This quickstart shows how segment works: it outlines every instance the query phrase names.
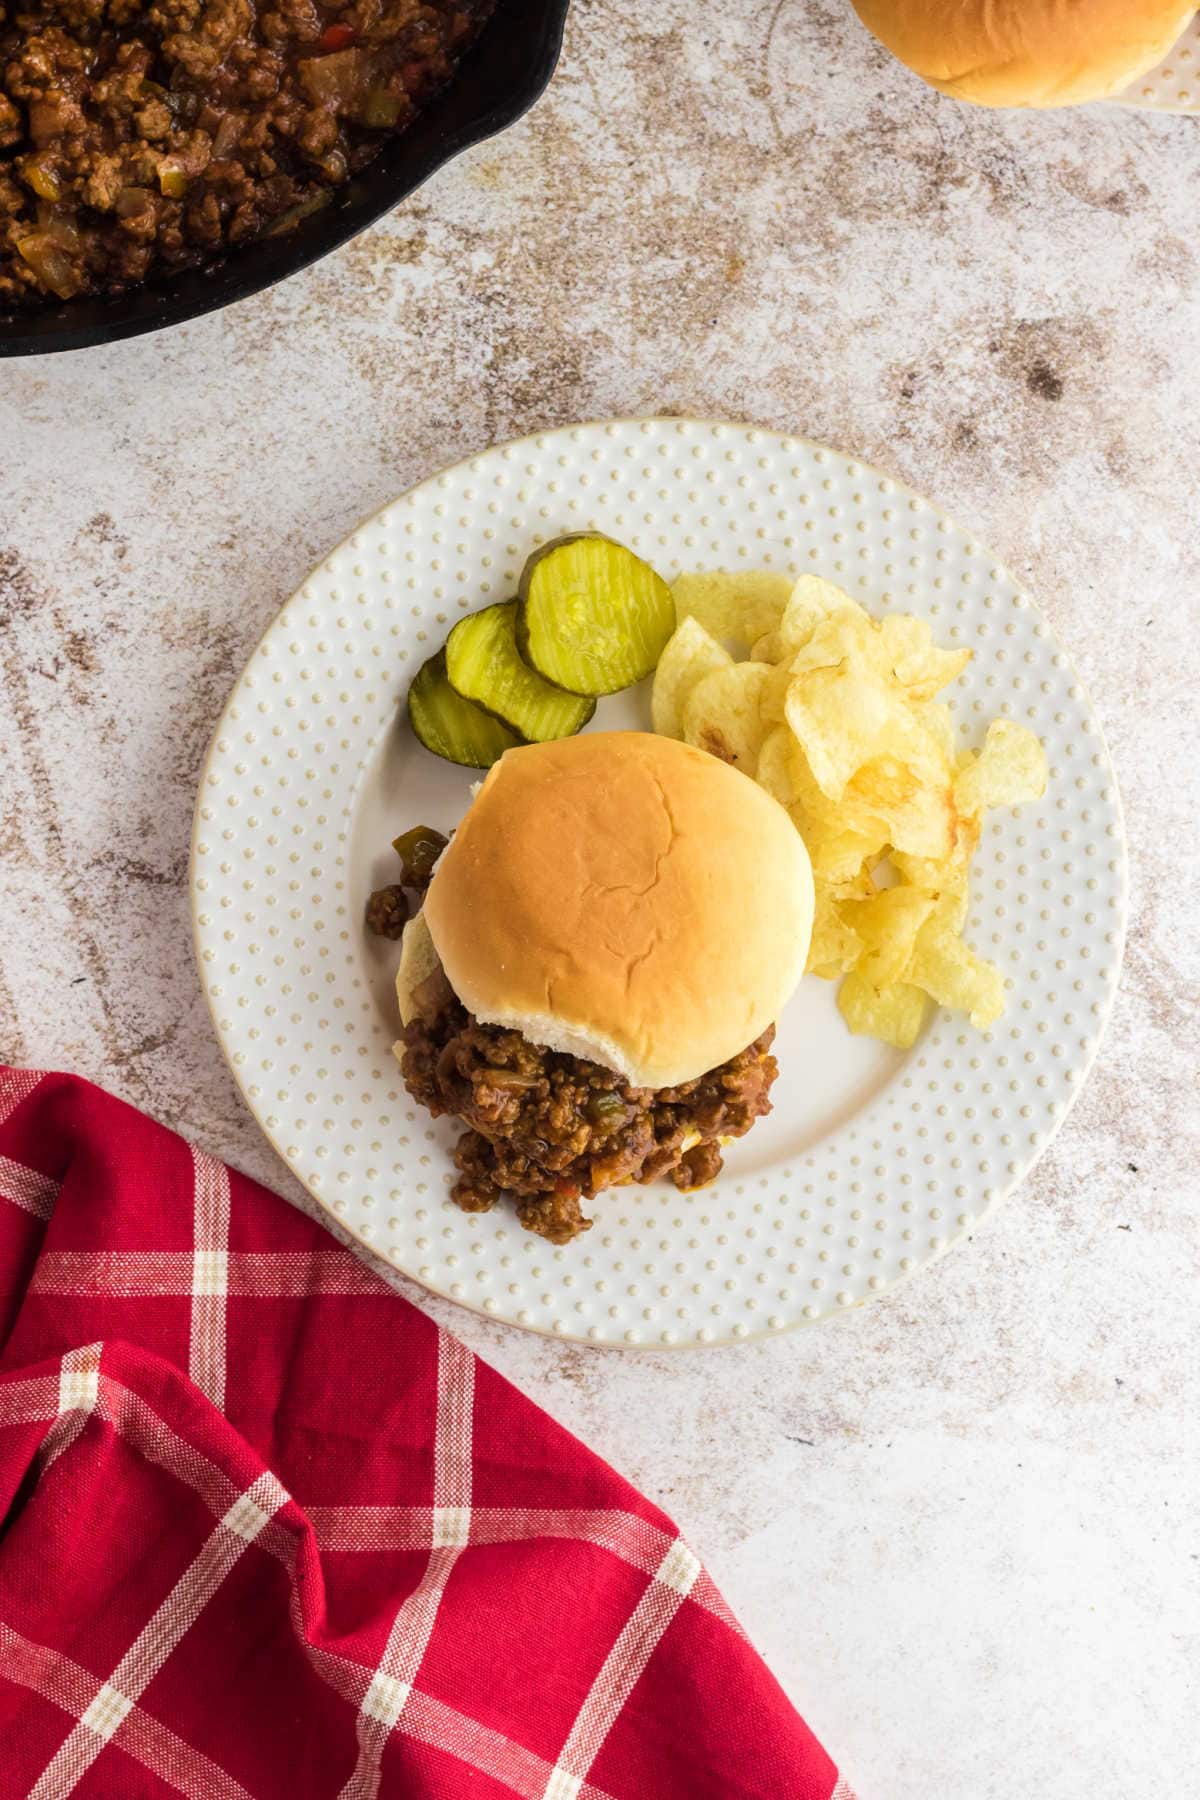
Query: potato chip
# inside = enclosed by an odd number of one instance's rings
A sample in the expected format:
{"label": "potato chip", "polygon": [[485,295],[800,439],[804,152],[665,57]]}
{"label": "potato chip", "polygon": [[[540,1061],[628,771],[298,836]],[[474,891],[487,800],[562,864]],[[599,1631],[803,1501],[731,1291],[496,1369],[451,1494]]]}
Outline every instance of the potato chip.
{"label": "potato chip", "polygon": [[932,701],[912,705],[914,717],[938,746],[946,760],[952,767],[956,767],[959,754],[953,718],[947,705],[943,702]]}
{"label": "potato chip", "polygon": [[1047,767],[1044,749],[1035,734],[1026,727],[1006,719],[997,719],[988,728],[982,750],[961,769],[955,783],[955,801],[961,813],[978,816],[987,808],[1019,804],[1043,796],[1047,783]]}
{"label": "potato chip", "polygon": [[962,885],[955,887],[946,886],[935,898],[935,914],[955,933],[961,933],[966,923],[969,907],[969,892],[967,880],[964,874]]}
{"label": "potato chip", "polygon": [[705,676],[716,670],[734,666],[732,657],[695,618],[688,617],[676,630],[661,655],[654,677],[651,698],[651,716],[653,731],[676,739],[682,736],[684,702],[695,685]]}
{"label": "potato chip", "polygon": [[903,703],[880,675],[865,666],[853,667],[848,659],[833,667],[814,668],[792,678],[787,691],[785,718],[805,754],[814,777],[823,794],[834,802],[841,800],[845,787],[858,768],[884,749],[888,733],[901,727],[900,712]]}
{"label": "potato chip", "polygon": [[903,685],[910,700],[915,702],[932,700],[939,692],[963,672],[973,653],[968,647],[951,652],[934,648],[920,660],[912,659],[897,665],[894,671],[897,680]]}
{"label": "potato chip", "polygon": [[897,871],[906,880],[936,895],[942,891],[966,889],[970,862],[979,843],[981,824],[979,818],[958,814],[956,818],[953,848],[945,859],[927,858],[903,852],[893,852],[892,861]]}
{"label": "potato chip", "polygon": [[963,836],[963,821],[959,820],[959,829],[962,847],[944,862],[892,853],[890,858],[892,866],[905,882],[928,894],[933,901],[935,910],[956,931],[961,931],[968,912],[969,862],[978,834]]}
{"label": "potato chip", "polygon": [[857,770],[843,791],[840,808],[848,823],[860,831],[867,821],[886,826],[886,840],[893,849],[926,858],[945,859],[953,850],[956,815],[952,797],[951,772],[935,746],[930,746],[930,754],[924,758],[925,771],[889,755],[873,759]]}
{"label": "potato chip", "polygon": [[929,1008],[929,1001],[920,987],[904,981],[876,987],[867,975],[856,969],[844,976],[837,998],[838,1007],[849,1029],[855,1034],[872,1036],[901,1050],[911,1048],[923,1027]]}
{"label": "potato chip", "polygon": [[864,949],[857,966],[877,989],[902,980],[908,969],[918,934],[934,910],[934,896],[906,884],[882,890],[864,900],[844,900],[839,903],[839,914],[852,927]]}
{"label": "potato chip", "polygon": [[928,622],[913,615],[889,613],[878,622],[878,632],[881,648],[890,667],[895,669],[896,665],[923,656],[932,646],[932,633]]}
{"label": "potato chip", "polygon": [[[972,951],[960,937],[968,915],[970,866],[986,809],[1039,797],[1047,784],[1045,754],[1033,733],[1002,718],[990,727],[980,753],[960,749],[951,710],[934,696],[967,666],[969,650],[940,648],[924,619],[893,613],[876,622],[841,589],[810,574],[791,584],[768,572],[758,576],[683,577],[675,590],[683,622],[667,650],[655,687],[655,719],[668,718],[677,734],[735,762],[787,808],[810,853],[816,898],[808,971],[841,982],[838,1003],[849,1028],[905,1049],[917,1040],[933,1002],[966,1011],[977,1028],[988,1029],[1005,1009],[1004,981],[999,971]],[[753,646],[750,661],[732,663],[711,633]]]}
{"label": "potato chip", "polygon": [[683,702],[683,740],[753,775],[768,727],[762,712],[763,689],[773,673],[768,665],[746,661],[705,674],[688,692]]}
{"label": "potato chip", "polygon": [[834,979],[854,966],[862,952],[862,944],[853,928],[844,920],[835,887],[818,877],[814,881],[814,921],[807,966],[809,971],[827,979]]}
{"label": "potato chip", "polygon": [[754,775],[756,782],[781,804],[789,808],[797,796],[796,775],[797,747],[791,733],[786,726],[781,724],[768,732],[760,748]]}
{"label": "potato chip", "polygon": [[[785,648],[784,654],[794,674],[799,674],[811,669],[833,668],[849,660],[877,669],[880,674],[887,675],[886,663],[879,657],[877,639],[871,621],[847,601],[842,608],[820,616],[801,644]],[[783,640],[783,626],[779,634]]]}
{"label": "potato chip", "polygon": [[747,646],[778,627],[795,584],[789,575],[763,570],[758,571],[682,574],[673,585],[677,617],[681,623],[688,617],[696,619],[713,637]]}
{"label": "potato chip", "polygon": [[786,660],[774,665],[763,665],[769,667],[770,679],[764,687],[763,696],[764,716],[771,725],[779,725],[785,722],[787,694],[792,678],[790,667]]}
{"label": "potato chip", "polygon": [[[966,867],[959,868],[946,864],[937,886],[914,884],[916,891],[923,893],[932,901],[932,910],[956,932],[961,931],[967,917],[969,901],[968,873]],[[917,862],[922,859],[908,859],[893,854],[891,861],[893,868],[902,873],[910,862]],[[906,877],[904,885],[909,885]]]}
{"label": "potato chip", "polygon": [[961,673],[971,658],[971,649],[943,650],[933,644],[928,622],[907,615],[889,615],[880,624],[880,642],[892,674],[912,701],[928,701]]}
{"label": "potato chip", "polygon": [[831,884],[834,896],[838,901],[867,899],[872,897],[879,891],[873,878],[870,867],[865,862],[858,872],[850,877]]}
{"label": "potato chip", "polygon": [[814,873],[835,884],[844,884],[858,875],[865,863],[882,855],[886,849],[886,830],[881,823],[873,834],[847,829],[836,820],[823,821],[805,813],[800,806],[793,804],[789,811],[803,838],[812,863]]}
{"label": "potato chip", "polygon": [[794,747],[792,762],[792,778],[795,791],[795,803],[807,819],[834,830],[845,830],[848,822],[842,815],[837,804],[829,800],[822,792],[814,776],[806,755],[789,729]]}
{"label": "potato chip", "polygon": [[777,632],[782,654],[806,645],[819,624],[831,615],[845,609],[857,610],[848,595],[831,583],[812,575],[803,575],[792,586],[777,626]]}
{"label": "potato chip", "polygon": [[941,914],[935,911],[919,932],[908,970],[909,979],[917,984],[939,1004],[967,1012],[974,1026],[986,1030],[1000,1018],[1006,1005],[1003,977],[995,966],[976,956]]}
{"label": "potato chip", "polygon": [[[788,810],[805,841],[815,873],[844,889],[848,883],[866,880],[865,892],[874,892],[865,866],[882,855],[887,848],[887,828],[881,820],[865,811],[853,816],[842,807],[828,800],[817,785],[805,756],[789,729],[784,728],[791,741],[791,756],[783,765],[781,747],[773,743],[771,755],[776,758],[775,772],[782,766],[785,773],[774,778],[789,783],[793,795]],[[767,774],[775,774],[768,760]]]}

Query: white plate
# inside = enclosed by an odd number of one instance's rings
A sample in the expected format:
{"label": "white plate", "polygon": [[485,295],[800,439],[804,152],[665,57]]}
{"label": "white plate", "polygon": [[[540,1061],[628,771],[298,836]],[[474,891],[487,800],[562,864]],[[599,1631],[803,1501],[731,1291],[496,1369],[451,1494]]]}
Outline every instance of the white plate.
{"label": "white plate", "polygon": [[1200,112],[1200,14],[1191,22],[1169,55],[1160,65],[1115,98],[1116,103],[1145,109],[1172,112]]}
{"label": "white plate", "polygon": [[[431,1289],[515,1324],[595,1343],[671,1345],[753,1338],[822,1317],[871,1297],[938,1256],[1018,1182],[1059,1126],[1091,1064],[1116,983],[1124,934],[1126,863],[1119,803],[1107,751],[1086,697],[1046,624],[1008,574],[967,534],[895,481],[829,450],[740,425],[663,420],[589,424],[493,449],[425,482],[357,530],[282,608],[233,691],[209,753],[197,802],[191,871],[195,934],[202,980],[221,1044],[253,1113],[300,1180],[359,1240]],[[393,1055],[395,947],[370,938],[361,922],[367,893],[396,872],[389,839],[414,822],[451,826],[467,805],[470,774],[439,763],[415,744],[402,715],[407,680],[461,612],[512,593],[525,554],[549,537],[578,528],[599,528],[630,544],[671,578],[682,569],[767,566],[829,575],[879,614],[890,607],[929,616],[939,641],[969,643],[977,654],[948,696],[965,745],[1001,712],[1029,722],[1045,740],[1052,775],[1044,803],[991,817],[977,861],[969,939],[1011,977],[1009,1012],[989,1035],[942,1013],[905,1056],[845,1032],[829,985],[808,978],[780,1023],[775,1111],[730,1151],[715,1186],[685,1197],[667,1184],[615,1191],[594,1202],[595,1229],[562,1249],[523,1232],[508,1211],[468,1216],[449,1202],[451,1126],[436,1124],[406,1096]],[[647,723],[644,693],[601,703],[594,727]]]}

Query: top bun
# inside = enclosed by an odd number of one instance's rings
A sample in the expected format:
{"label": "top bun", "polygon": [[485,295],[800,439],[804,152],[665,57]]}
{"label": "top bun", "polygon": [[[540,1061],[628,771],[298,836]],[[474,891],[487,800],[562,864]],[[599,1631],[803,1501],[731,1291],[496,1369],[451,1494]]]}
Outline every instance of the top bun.
{"label": "top bun", "polygon": [[507,751],[492,769],[435,871],[423,912],[449,982],[466,1008],[482,1021],[516,1029],[533,1042],[611,1067],[636,1087],[663,1088],[699,1077],[741,1051],[775,1020],[804,970],[813,918],[813,878],[803,842],[782,806],[738,771],[698,749],[651,733],[595,733]]}
{"label": "top bun", "polygon": [[994,107],[1056,107],[1098,99],[1117,93],[1167,56],[1195,13],[1197,5],[1176,0],[853,0],[860,18],[899,59],[937,88],[955,97]]}

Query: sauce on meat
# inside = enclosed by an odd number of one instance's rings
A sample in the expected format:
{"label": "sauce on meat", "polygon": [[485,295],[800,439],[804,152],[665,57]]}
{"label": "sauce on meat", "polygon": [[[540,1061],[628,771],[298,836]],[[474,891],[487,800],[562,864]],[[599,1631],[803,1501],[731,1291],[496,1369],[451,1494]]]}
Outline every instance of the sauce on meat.
{"label": "sauce on meat", "polygon": [[493,9],[495,0],[355,0],[337,7],[296,0],[0,0],[0,311],[91,293],[114,293],[170,271],[203,263],[264,232],[281,234],[329,201],[334,190],[409,124],[424,101],[445,83]]}
{"label": "sauce on meat", "polygon": [[580,1205],[602,1189],[631,1181],[648,1182],[666,1175],[683,1191],[708,1184],[721,1169],[720,1140],[743,1135],[770,1107],[769,1091],[777,1073],[771,1027],[742,1053],[696,1080],[662,1090],[632,1088],[619,1075],[596,1064],[536,1046],[515,1031],[479,1023],[452,997],[444,1001],[442,993],[436,1011],[429,1009],[404,1029],[401,1067],[409,1092],[435,1115],[455,1114],[467,1127],[454,1152],[460,1174],[451,1195],[465,1211],[486,1211],[507,1195],[526,1229],[563,1244],[591,1226]]}

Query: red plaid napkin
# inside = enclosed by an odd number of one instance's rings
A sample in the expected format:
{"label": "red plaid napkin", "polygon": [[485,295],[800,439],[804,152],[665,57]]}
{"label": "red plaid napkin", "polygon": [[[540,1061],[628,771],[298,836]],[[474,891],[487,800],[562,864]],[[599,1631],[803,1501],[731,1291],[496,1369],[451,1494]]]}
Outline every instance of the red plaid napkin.
{"label": "red plaid napkin", "polygon": [[121,1103],[75,1078],[0,1071],[0,1794],[44,1800],[185,1795],[191,1800],[363,1800],[375,1796],[525,1796],[527,1800],[848,1800],[849,1790],[741,1633],[707,1575],[664,1514],[299,1212]]}

